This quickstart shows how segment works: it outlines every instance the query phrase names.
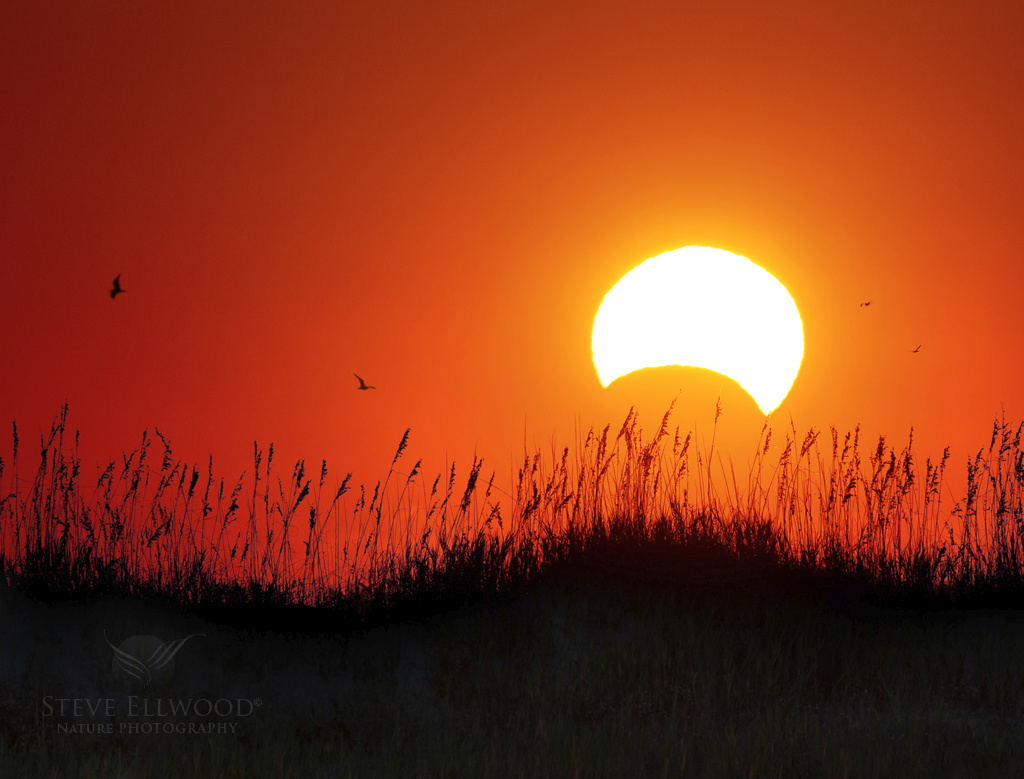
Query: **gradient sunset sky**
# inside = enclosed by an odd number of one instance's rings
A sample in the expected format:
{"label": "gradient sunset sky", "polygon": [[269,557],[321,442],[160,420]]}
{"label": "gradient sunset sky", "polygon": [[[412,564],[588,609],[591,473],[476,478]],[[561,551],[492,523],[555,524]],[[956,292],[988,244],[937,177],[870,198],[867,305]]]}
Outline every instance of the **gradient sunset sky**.
{"label": "gradient sunset sky", "polygon": [[[575,427],[618,425],[634,404],[650,433],[676,397],[676,424],[706,436],[721,394],[720,441],[732,446],[740,473],[765,419],[754,402],[731,380],[693,368],[646,369],[602,388],[591,358],[591,326],[605,292],[642,260],[691,243],[728,249],[760,264],[788,288],[803,317],[806,347],[800,374],[771,421],[776,428],[853,427],[903,443],[912,425],[921,458],[952,446],[954,469],[988,442],[994,417],[1024,415],[1024,341],[1020,300],[1024,285],[1024,107],[1018,93],[1024,78],[1024,7],[1018,2],[570,2],[421,2],[5,3],[0,6],[0,252],[4,271],[0,312],[0,413],[7,428],[0,451],[9,452],[9,421],[17,420],[23,440],[36,440],[66,399],[87,467],[135,447],[143,429],[158,427],[187,462],[214,463],[228,478],[249,465],[254,441],[274,444],[284,462],[301,457],[368,484],[383,476],[405,428],[413,428],[406,464],[421,457],[431,477],[454,458],[464,474],[474,450],[503,475],[527,448],[573,442]],[[117,273],[126,292],[112,301],[108,292]],[[379,389],[360,393],[353,371]]]}

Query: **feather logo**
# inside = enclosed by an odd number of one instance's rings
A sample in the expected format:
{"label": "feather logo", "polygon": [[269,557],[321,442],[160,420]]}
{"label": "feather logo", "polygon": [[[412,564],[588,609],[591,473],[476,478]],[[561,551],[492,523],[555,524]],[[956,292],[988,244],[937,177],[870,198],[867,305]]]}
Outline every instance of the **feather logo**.
{"label": "feather logo", "polygon": [[114,652],[113,669],[115,676],[123,675],[138,680],[146,688],[155,681],[161,681],[170,677],[174,669],[173,658],[189,639],[196,636],[205,636],[205,634],[192,634],[184,638],[165,642],[153,635],[131,636],[118,646],[114,646],[106,636],[104,630],[104,639]]}

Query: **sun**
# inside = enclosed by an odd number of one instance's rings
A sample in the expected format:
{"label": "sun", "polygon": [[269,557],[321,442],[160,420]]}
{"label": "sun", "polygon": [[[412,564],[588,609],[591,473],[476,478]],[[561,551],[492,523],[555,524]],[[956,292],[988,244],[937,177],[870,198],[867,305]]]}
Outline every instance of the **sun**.
{"label": "sun", "polygon": [[804,349],[802,322],[796,304],[784,286],[775,277],[745,257],[712,247],[688,246],[650,258],[630,271],[606,295],[595,318],[592,336],[593,359],[601,382],[605,387],[618,378],[639,369],[669,365],[693,366],[715,371],[735,379],[767,415],[786,397],[799,371]]}

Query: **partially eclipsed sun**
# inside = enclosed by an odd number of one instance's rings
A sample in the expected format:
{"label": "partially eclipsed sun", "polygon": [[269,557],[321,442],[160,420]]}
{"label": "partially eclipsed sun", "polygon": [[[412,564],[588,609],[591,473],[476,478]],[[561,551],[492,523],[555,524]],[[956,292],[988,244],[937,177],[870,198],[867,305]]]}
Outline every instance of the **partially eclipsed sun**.
{"label": "partially eclipsed sun", "polygon": [[625,275],[605,296],[594,322],[592,344],[594,363],[603,386],[637,369],[677,364],[708,369],[733,378],[751,395],[765,415],[775,409],[786,396],[798,372],[803,354],[803,328],[797,307],[785,287],[767,271],[742,256],[711,247],[689,246],[648,259]]}

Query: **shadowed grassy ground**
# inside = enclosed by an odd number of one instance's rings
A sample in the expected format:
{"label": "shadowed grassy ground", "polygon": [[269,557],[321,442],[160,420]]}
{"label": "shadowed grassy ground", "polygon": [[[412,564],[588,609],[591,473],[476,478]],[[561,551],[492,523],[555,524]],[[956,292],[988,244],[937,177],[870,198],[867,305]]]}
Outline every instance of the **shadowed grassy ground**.
{"label": "shadowed grassy ground", "polygon": [[[919,612],[877,608],[788,582],[761,581],[756,589],[696,580],[680,585],[617,578],[605,572],[536,588],[518,597],[346,635],[302,635],[240,631],[184,613],[132,610],[123,601],[48,607],[17,599],[4,605],[4,619],[37,626],[9,636],[22,686],[4,700],[1,771],[4,776],[738,776],[1019,776],[1024,763],[1024,623],[1016,613],[987,610]],[[179,652],[175,686],[139,694],[153,698],[228,697],[263,701],[248,718],[150,718],[154,721],[238,722],[233,734],[59,735],[58,722],[87,722],[90,717],[41,717],[41,696],[122,697],[132,693],[110,679],[110,651],[95,635],[101,624],[117,635],[151,631],[165,639],[202,632]]]}
{"label": "shadowed grassy ground", "polygon": [[[717,493],[706,471],[712,452],[697,454],[665,425],[647,442],[631,414],[618,436],[589,435],[575,455],[526,458],[512,504],[503,510],[480,482],[475,462],[460,498],[453,473],[413,503],[417,471],[343,506],[345,490],[321,510],[326,475],[307,477],[299,464],[273,495],[268,462],[247,509],[235,508],[243,491],[209,487],[166,453],[159,471],[134,452],[88,495],[78,484],[74,456],[59,454],[64,418],[55,423],[49,458],[26,490],[13,482],[0,509],[5,535],[4,579],[11,584],[0,601],[5,638],[0,676],[0,775],[23,776],[1021,776],[1024,765],[1020,536],[1021,433],[997,422],[990,448],[969,463],[968,495],[942,513],[936,503],[945,459],[919,475],[913,453],[879,446],[862,462],[855,437],[833,436],[832,455],[816,453],[816,435],[788,438],[772,465],[766,440],[750,488]],[[113,673],[114,646],[132,634],[179,641],[174,670],[145,687]],[[126,706],[141,699],[232,701],[225,715],[133,715]],[[115,711],[54,713],[58,699],[112,700]],[[347,525],[347,546],[323,553],[319,534],[329,518]],[[92,723],[115,728],[141,722],[172,733],[66,733]],[[304,543],[278,542],[285,519],[302,515]],[[188,725],[235,727],[221,734],[172,732]]]}

